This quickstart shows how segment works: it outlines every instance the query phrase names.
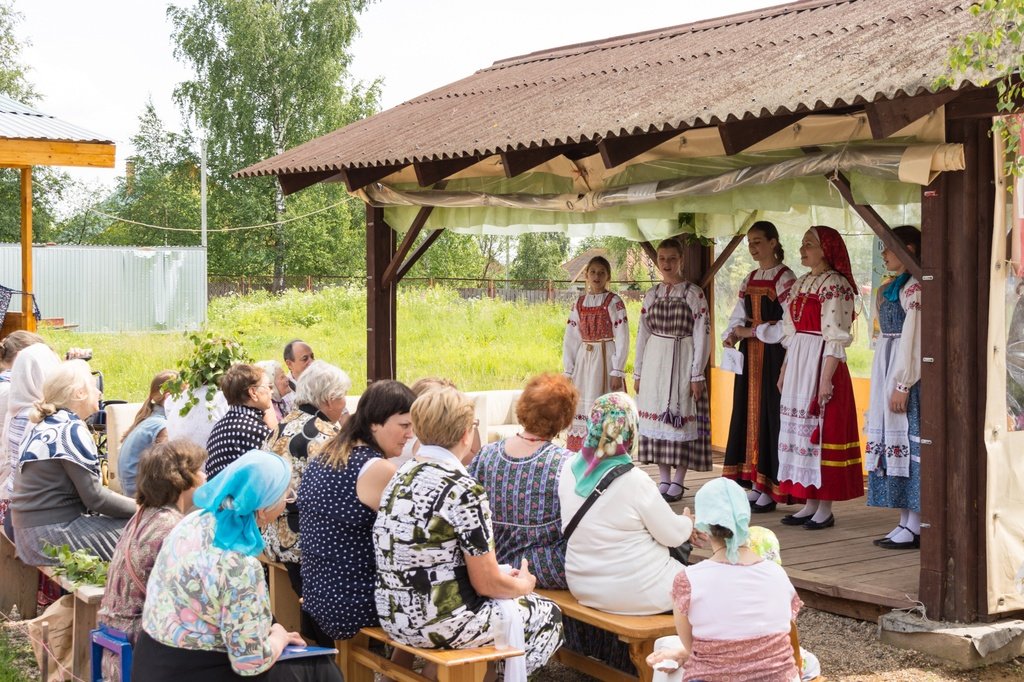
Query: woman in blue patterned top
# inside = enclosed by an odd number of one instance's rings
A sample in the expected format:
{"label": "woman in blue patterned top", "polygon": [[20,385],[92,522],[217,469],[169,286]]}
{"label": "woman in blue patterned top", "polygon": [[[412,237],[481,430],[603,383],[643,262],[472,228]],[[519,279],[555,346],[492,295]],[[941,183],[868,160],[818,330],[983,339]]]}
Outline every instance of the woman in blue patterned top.
{"label": "woman in blue patterned top", "polygon": [[484,447],[468,466],[468,471],[483,487],[490,502],[495,536],[495,548],[498,563],[518,566],[522,559],[527,559],[541,589],[567,589],[565,574],[565,544],[561,531],[561,512],[556,487],[560,468],[573,454],[551,441],[572,423],[579,394],[570,380],[563,375],[541,374],[527,383],[516,405],[516,416],[523,430],[514,436]]}

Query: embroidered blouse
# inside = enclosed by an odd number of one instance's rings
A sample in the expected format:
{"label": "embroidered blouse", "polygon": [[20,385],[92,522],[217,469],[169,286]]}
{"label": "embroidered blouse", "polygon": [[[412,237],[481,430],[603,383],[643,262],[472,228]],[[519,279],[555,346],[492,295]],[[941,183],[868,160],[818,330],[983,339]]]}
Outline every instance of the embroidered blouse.
{"label": "embroidered blouse", "polygon": [[[906,393],[921,379],[921,330],[920,326],[921,308],[921,284],[912,276],[901,289],[899,297],[900,304],[906,314],[898,342],[898,347],[890,369],[891,375],[895,380],[897,390]],[[876,299],[876,314],[879,303]]]}
{"label": "embroidered blouse", "polygon": [[[610,319],[614,351],[612,355],[610,376],[625,377],[624,370],[629,351],[630,334],[625,304],[618,295],[611,293],[611,299],[606,309]],[[571,376],[575,368],[576,356],[579,349],[584,340],[580,332],[580,306],[587,308],[602,308],[609,292],[597,294],[588,294],[582,297],[572,306],[568,320],[563,341],[563,363],[564,373]]]}
{"label": "embroidered blouse", "polygon": [[847,361],[845,350],[853,341],[852,328],[855,311],[855,292],[845,277],[835,271],[828,271],[817,276],[809,272],[797,279],[790,290],[783,320],[783,346],[788,349],[791,342],[797,332],[794,317],[799,318],[803,308],[802,298],[806,296],[817,295],[821,302],[820,332],[824,342],[824,356],[836,357],[843,362]]}
{"label": "embroidered blouse", "polygon": [[646,318],[647,312],[659,297],[684,298],[693,315],[693,359],[690,371],[690,382],[705,381],[704,371],[709,360],[711,348],[710,339],[710,318],[706,298],[699,286],[686,281],[674,285],[660,283],[648,291],[643,300],[639,327],[637,337],[634,371],[634,378],[640,379],[645,348],[651,333],[648,327]]}
{"label": "embroidered blouse", "polygon": [[[796,279],[795,275],[785,264],[781,264],[769,269],[757,269],[746,276],[742,282],[738,294],[738,300],[731,314],[721,338],[725,341],[736,327],[750,326],[746,311],[745,300],[748,283],[753,280],[758,281],[775,281],[776,300],[785,307],[791,287]],[[783,325],[765,322],[757,326],[754,333],[761,342],[768,344],[776,344],[781,342],[783,337]]]}
{"label": "embroidered blouse", "polygon": [[261,565],[257,558],[215,547],[213,541],[216,521],[212,514],[200,510],[186,516],[165,539],[151,572],[143,612],[143,629],[156,640],[168,646],[191,650],[226,652],[236,673],[247,676],[261,673],[271,667],[274,658],[268,636],[273,622],[268,592]]}

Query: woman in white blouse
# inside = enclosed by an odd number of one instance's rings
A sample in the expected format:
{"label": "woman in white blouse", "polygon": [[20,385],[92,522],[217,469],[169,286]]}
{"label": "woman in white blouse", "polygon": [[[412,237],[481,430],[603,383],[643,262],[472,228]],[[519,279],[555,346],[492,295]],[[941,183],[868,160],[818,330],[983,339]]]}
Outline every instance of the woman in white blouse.
{"label": "woman in white blouse", "polygon": [[[921,330],[920,326],[921,284],[906,271],[906,266],[893,251],[886,249],[882,258],[894,278],[880,288],[877,304],[880,333],[876,343],[871,381],[871,393],[866,430],[867,436],[868,506],[896,508],[900,511],[900,522],[886,537],[873,541],[878,546],[889,549],[916,549],[920,547],[920,421]],[[921,233],[912,226],[899,226],[892,231],[913,254],[920,254]]]}
{"label": "woman in white blouse", "polygon": [[609,392],[625,390],[624,370],[629,348],[629,328],[625,304],[619,296],[606,290],[611,274],[610,264],[604,257],[596,256],[589,261],[585,270],[588,293],[578,299],[571,309],[563,341],[563,365],[565,375],[571,379],[579,392],[579,402],[568,433],[567,450],[578,451],[586,434],[586,424],[591,405],[597,397]]}

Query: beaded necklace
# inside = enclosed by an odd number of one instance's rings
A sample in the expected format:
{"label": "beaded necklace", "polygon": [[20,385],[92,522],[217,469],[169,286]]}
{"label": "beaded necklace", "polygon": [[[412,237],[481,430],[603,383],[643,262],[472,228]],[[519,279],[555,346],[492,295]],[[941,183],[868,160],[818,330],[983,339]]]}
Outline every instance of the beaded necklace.
{"label": "beaded necklace", "polygon": [[806,301],[807,297],[806,295],[817,291],[819,279],[823,276],[827,276],[833,271],[828,270],[815,276],[811,282],[811,286],[806,288],[804,286],[807,280],[801,282],[795,296],[790,310],[790,314],[794,324],[800,322]]}

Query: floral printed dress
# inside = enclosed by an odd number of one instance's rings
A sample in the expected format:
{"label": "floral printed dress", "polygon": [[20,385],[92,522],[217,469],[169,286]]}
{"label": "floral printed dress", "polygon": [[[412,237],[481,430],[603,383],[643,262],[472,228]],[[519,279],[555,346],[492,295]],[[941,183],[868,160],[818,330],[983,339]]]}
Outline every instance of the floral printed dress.
{"label": "floral printed dress", "polygon": [[[402,466],[385,489],[373,533],[377,570],[376,607],[383,629],[401,643],[422,648],[455,649],[492,645],[496,639],[490,625],[502,610],[497,601],[480,595],[473,589],[463,555],[482,556],[494,550],[490,508],[485,491],[459,463],[411,460]],[[532,593],[513,600],[524,626],[527,673],[531,673],[543,666],[562,644],[561,613],[555,604]]]}

